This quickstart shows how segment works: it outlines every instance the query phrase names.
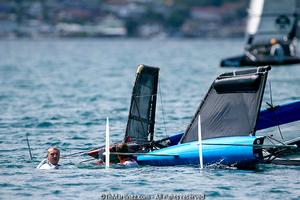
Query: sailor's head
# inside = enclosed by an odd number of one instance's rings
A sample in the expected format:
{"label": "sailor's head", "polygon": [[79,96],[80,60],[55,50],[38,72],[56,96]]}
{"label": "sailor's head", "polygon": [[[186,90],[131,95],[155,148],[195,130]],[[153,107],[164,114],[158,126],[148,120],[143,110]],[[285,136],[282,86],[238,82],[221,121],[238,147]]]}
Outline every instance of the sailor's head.
{"label": "sailor's head", "polygon": [[271,38],[270,40],[270,44],[273,45],[279,42],[277,40],[276,38]]}
{"label": "sailor's head", "polygon": [[60,157],[60,150],[58,148],[52,147],[48,149],[47,152],[47,157],[49,162],[54,165],[57,165],[59,161]]}
{"label": "sailor's head", "polygon": [[117,144],[116,149],[117,152],[123,153],[127,153],[128,151],[128,147],[126,143],[120,143],[122,144]]}
{"label": "sailor's head", "polygon": [[[126,143],[120,143],[122,144],[118,144],[116,147],[116,152],[121,153],[128,153],[129,151],[128,147]],[[119,160],[121,160],[126,159],[131,157],[127,155],[126,155],[118,155]]]}

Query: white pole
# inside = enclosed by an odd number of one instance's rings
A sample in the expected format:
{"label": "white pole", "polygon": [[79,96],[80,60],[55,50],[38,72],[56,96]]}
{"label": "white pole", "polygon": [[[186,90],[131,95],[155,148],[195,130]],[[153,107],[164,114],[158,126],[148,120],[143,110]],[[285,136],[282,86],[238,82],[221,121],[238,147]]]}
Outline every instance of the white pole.
{"label": "white pole", "polygon": [[203,169],[203,158],[202,145],[202,141],[201,126],[201,119],[199,114],[198,121],[198,135],[199,151],[199,157],[200,165],[200,169]]}
{"label": "white pole", "polygon": [[105,164],[106,168],[109,168],[110,160],[110,149],[109,151],[110,145],[109,130],[109,119],[107,116],[106,127],[106,136],[105,140],[106,138],[105,154]]}

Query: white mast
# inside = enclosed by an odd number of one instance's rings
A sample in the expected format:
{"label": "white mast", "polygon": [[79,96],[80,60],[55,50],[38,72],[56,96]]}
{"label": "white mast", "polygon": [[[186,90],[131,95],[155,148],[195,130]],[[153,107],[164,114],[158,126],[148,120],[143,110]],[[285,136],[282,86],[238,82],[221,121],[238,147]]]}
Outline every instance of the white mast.
{"label": "white mast", "polygon": [[199,159],[200,169],[203,169],[203,158],[202,145],[202,141],[201,126],[201,119],[199,114],[198,119],[198,135],[199,151]]}
{"label": "white mast", "polygon": [[105,140],[106,138],[105,154],[105,164],[106,168],[109,168],[110,160],[110,149],[109,151],[110,145],[109,130],[109,119],[107,116],[106,125],[106,134],[105,138],[106,136]]}

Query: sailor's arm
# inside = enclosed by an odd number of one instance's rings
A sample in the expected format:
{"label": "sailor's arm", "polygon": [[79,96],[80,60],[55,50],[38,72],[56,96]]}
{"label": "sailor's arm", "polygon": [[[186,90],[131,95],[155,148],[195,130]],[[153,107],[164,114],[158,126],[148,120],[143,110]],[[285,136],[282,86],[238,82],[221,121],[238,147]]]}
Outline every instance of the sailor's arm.
{"label": "sailor's arm", "polygon": [[39,169],[41,169],[42,166],[47,163],[47,159],[43,159],[36,168]]}

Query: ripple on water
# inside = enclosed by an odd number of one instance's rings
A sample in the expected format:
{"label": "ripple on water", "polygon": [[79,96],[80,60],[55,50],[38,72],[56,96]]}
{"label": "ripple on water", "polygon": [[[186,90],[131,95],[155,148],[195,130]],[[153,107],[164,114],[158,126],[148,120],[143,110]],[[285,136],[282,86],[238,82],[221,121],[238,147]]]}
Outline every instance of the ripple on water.
{"label": "ripple on water", "polygon": [[53,123],[45,121],[46,122],[42,122],[37,125],[37,128],[48,128],[53,126]]}
{"label": "ripple on water", "polygon": [[209,190],[210,191],[205,191],[205,196],[208,197],[216,198],[217,197],[222,197],[221,193],[217,191],[213,191]]}
{"label": "ripple on water", "polygon": [[15,195],[28,198],[29,197],[33,196],[33,194],[28,192],[19,192]]}
{"label": "ripple on water", "polygon": [[0,188],[10,187],[14,187],[15,185],[14,184],[6,183],[0,183]]}
{"label": "ripple on water", "polygon": [[52,190],[51,193],[55,195],[62,194],[63,193],[62,190]]}
{"label": "ripple on water", "polygon": [[271,193],[275,193],[278,194],[276,193],[281,194],[289,194],[290,192],[280,188],[272,188],[268,191]]}

